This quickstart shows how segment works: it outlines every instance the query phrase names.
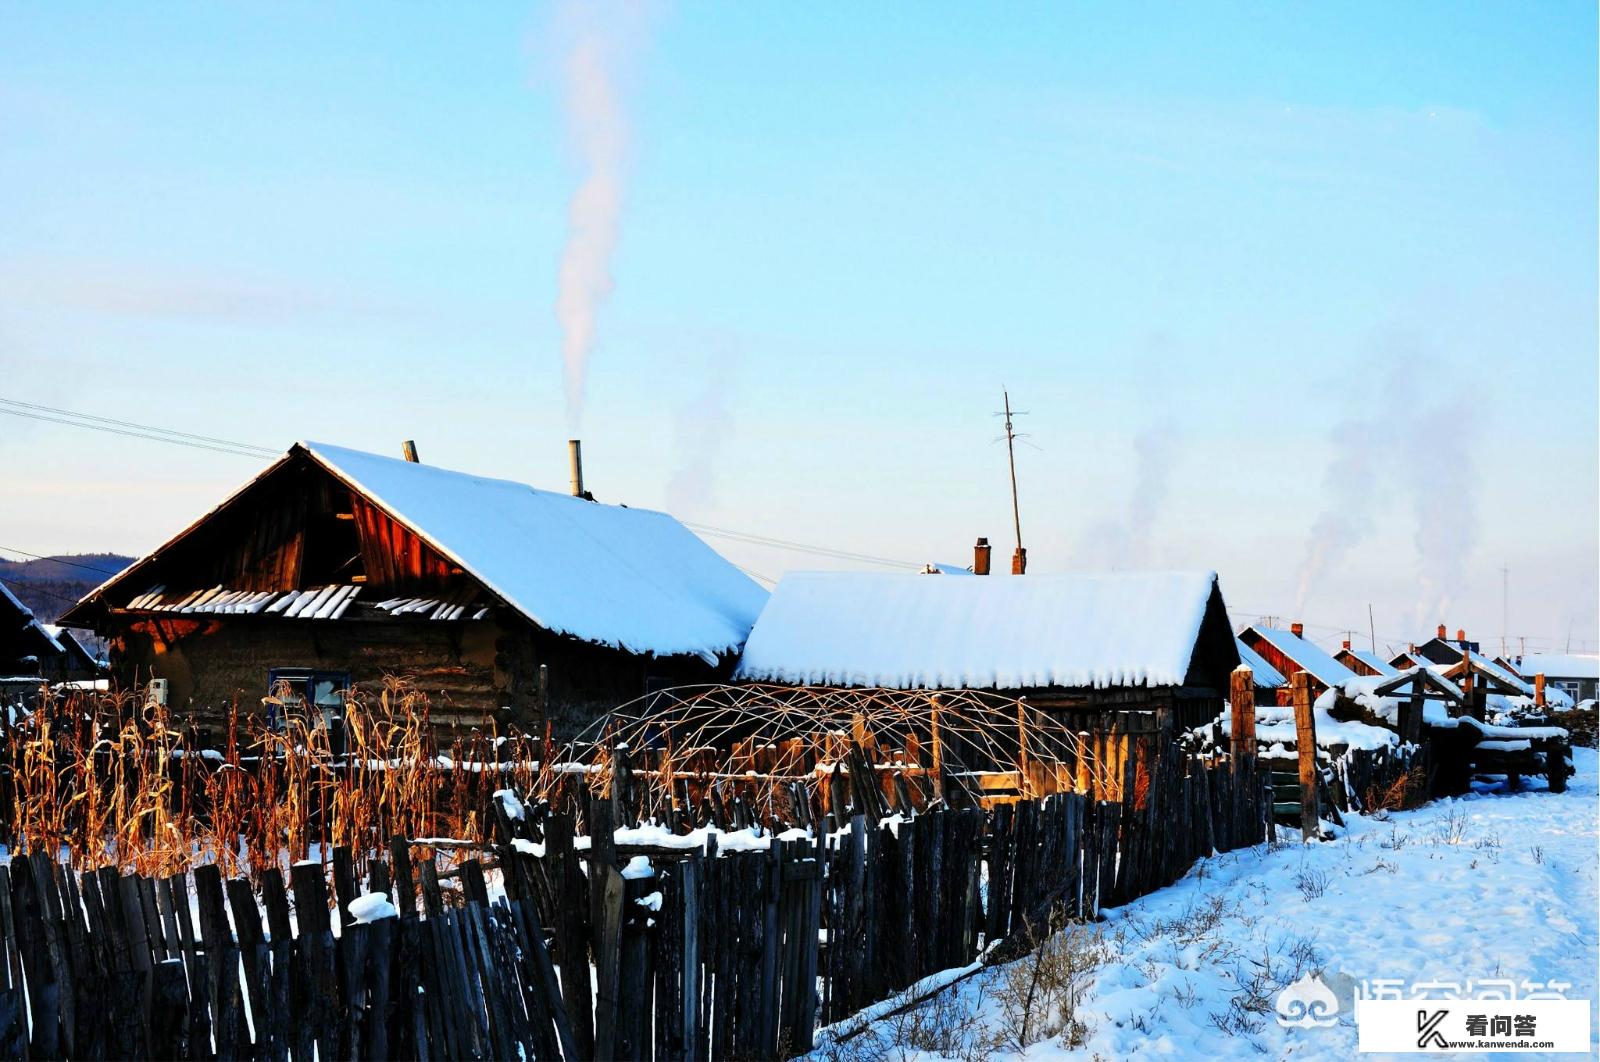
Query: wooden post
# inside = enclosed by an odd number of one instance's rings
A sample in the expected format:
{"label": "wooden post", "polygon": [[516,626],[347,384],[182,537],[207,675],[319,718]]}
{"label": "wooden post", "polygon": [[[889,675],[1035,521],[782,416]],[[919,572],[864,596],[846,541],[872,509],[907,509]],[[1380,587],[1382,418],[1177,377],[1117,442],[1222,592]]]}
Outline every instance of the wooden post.
{"label": "wooden post", "polygon": [[937,799],[943,800],[942,744],[940,729],[940,698],[932,695],[930,716],[931,722],[931,763],[933,791]]}
{"label": "wooden post", "polygon": [[1400,705],[1399,727],[1401,741],[1413,744],[1421,743],[1425,710],[1425,693],[1424,684],[1420,669],[1412,680],[1412,691],[1408,700]]}
{"label": "wooden post", "polygon": [[1253,672],[1247,665],[1241,665],[1232,672],[1230,682],[1230,705],[1231,713],[1230,746],[1231,772],[1237,786],[1246,757],[1254,757],[1254,737],[1255,707]]}
{"label": "wooden post", "polygon": [[1547,706],[1546,691],[1546,676],[1543,672],[1535,674],[1534,678],[1535,700],[1536,707],[1543,708]]}
{"label": "wooden post", "polygon": [[1462,695],[1462,713],[1472,718],[1481,720],[1475,675],[1470,666],[1470,658],[1467,654],[1462,658],[1469,663],[1463,672],[1461,685]]}
{"label": "wooden post", "polygon": [[1303,840],[1310,840],[1318,835],[1318,770],[1315,725],[1309,673],[1297,670],[1291,678],[1291,688],[1295,717],[1301,805],[1301,821]]}
{"label": "wooden post", "polygon": [[1018,735],[1018,745],[1017,768],[1019,776],[1019,792],[1025,799],[1034,796],[1029,777],[1026,707],[1025,699],[1018,698],[1016,712]]}

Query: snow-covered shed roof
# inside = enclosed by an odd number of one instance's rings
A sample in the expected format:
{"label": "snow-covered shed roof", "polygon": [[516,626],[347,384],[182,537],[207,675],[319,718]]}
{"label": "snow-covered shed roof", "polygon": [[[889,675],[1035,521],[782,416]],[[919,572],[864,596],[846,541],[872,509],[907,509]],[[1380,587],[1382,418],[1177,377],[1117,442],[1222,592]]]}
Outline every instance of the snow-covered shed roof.
{"label": "snow-covered shed roof", "polygon": [[1541,673],[1550,679],[1600,679],[1600,655],[1588,654],[1525,654],[1519,658],[1518,668],[1522,674],[1529,677]]}
{"label": "snow-covered shed roof", "polygon": [[1260,688],[1276,688],[1284,686],[1287,680],[1268,662],[1243,641],[1236,638],[1236,645],[1243,665],[1249,666],[1253,673],[1253,684]]}
{"label": "snow-covered shed roof", "polygon": [[[303,454],[405,526],[528,620],[553,632],[638,653],[714,655],[738,651],[766,600],[766,591],[670,515],[646,509],[598,503],[505,480],[492,479],[322,443],[299,443],[266,472]],[[265,471],[177,537],[183,538],[259,480]],[[80,607],[122,579],[118,576],[91,593]],[[129,567],[125,575],[139,571],[150,557]]]}
{"label": "snow-covered shed roof", "polygon": [[1354,673],[1318,646],[1306,639],[1286,630],[1261,626],[1251,626],[1246,633],[1253,632],[1279,652],[1327,686],[1339,685],[1354,677]]}
{"label": "snow-covered shed roof", "polygon": [[1346,651],[1375,670],[1379,676],[1394,676],[1400,673],[1398,668],[1392,666],[1380,656],[1370,650],[1352,649]]}
{"label": "snow-covered shed roof", "polygon": [[743,680],[860,687],[1028,689],[1050,687],[1180,686],[1188,683],[1206,623],[1217,625],[1222,682],[1237,663],[1214,572],[937,578],[897,573],[801,572],[784,575],[753,628],[735,676]]}

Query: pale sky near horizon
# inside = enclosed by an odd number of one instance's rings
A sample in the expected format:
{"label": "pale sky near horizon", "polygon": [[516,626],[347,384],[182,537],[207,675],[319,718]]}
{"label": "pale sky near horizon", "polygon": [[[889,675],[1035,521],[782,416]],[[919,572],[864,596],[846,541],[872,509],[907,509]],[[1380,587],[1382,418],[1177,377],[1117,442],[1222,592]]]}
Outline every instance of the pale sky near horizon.
{"label": "pale sky near horizon", "polygon": [[[1594,4],[1102,5],[656,5],[638,23],[615,71],[627,129],[612,294],[599,308],[583,425],[589,485],[602,500],[663,508],[693,522],[915,562],[969,563],[973,537],[989,535],[1001,566],[1013,545],[1004,452],[993,413],[1008,386],[1030,444],[1017,451],[1024,534],[1036,572],[1167,566],[1216,568],[1235,619],[1300,616],[1326,641],[1348,626],[1364,641],[1370,603],[1380,646],[1459,626],[1499,648],[1503,566],[1509,570],[1509,634],[1542,649],[1600,642],[1600,427],[1597,423],[1596,13]],[[389,453],[413,437],[427,462],[564,490],[566,421],[555,297],[569,203],[583,173],[563,104],[561,21],[548,5],[0,5],[0,396],[275,447],[306,437]],[[149,550],[265,463],[0,415],[0,547],[40,552]],[[712,545],[763,577],[842,562],[711,537]]]}

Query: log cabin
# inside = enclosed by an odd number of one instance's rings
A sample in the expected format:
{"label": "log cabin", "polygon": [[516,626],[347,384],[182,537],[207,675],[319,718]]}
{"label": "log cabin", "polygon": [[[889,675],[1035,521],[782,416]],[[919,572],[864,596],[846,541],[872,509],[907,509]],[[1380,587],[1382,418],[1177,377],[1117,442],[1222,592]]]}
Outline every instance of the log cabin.
{"label": "log cabin", "polygon": [[735,680],[793,685],[907,689],[981,689],[1021,698],[1067,723],[1075,731],[1171,732],[1208,723],[1221,712],[1239,656],[1216,575],[1208,572],[953,577],[944,575],[825,572],[803,572],[784,575],[754,626],[735,673]]}
{"label": "log cabin", "polygon": [[668,514],[592,501],[576,478],[572,495],[465,474],[406,460],[307,441],[296,445],[204,516],[78,602],[63,622],[93,629],[109,640],[114,679],[125,689],[164,679],[169,705],[188,709],[200,724],[218,724],[230,706],[259,711],[268,693],[331,715],[349,689],[399,678],[428,696],[435,724],[476,726],[492,715],[532,730],[547,720],[561,737],[598,715],[653,688],[726,678],[767,593]]}

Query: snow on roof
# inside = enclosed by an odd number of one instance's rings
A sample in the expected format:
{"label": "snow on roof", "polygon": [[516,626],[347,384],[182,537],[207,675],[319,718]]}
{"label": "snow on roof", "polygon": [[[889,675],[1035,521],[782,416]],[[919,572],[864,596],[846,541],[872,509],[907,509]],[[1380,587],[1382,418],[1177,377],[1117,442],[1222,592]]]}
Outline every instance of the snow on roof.
{"label": "snow on roof", "polygon": [[[1532,696],[1534,692],[1532,683],[1522,679],[1485,656],[1474,654],[1470,658],[1473,670],[1491,676],[1503,684],[1527,696]],[[1440,664],[1429,662],[1424,666],[1442,677],[1461,666],[1461,660],[1448,664]]]}
{"label": "snow on roof", "polygon": [[1523,679],[1506,667],[1485,656],[1474,654],[1472,659],[1483,671],[1487,672],[1505,683],[1528,695],[1532,695],[1534,691],[1531,682]]}
{"label": "snow on roof", "polygon": [[1399,669],[1386,662],[1377,654],[1369,650],[1362,650],[1350,649],[1349,652],[1359,660],[1376,670],[1380,676],[1394,676],[1400,674]]}
{"label": "snow on roof", "polygon": [[1254,685],[1263,688],[1276,688],[1285,685],[1287,680],[1269,663],[1245,643],[1236,638],[1237,645],[1242,664],[1252,668]]}
{"label": "snow on roof", "polygon": [[826,685],[907,688],[983,688],[1088,687],[1181,685],[1185,681],[1217,576],[1210,572],[936,578],[896,573],[800,572],[783,576],[747,641],[736,676],[747,680]]}
{"label": "snow on roof", "polygon": [[713,655],[738,650],[767,597],[765,591],[670,515],[650,510],[600,504],[510,481],[490,479],[325,444],[301,443],[314,459],[387,510],[533,622],[551,631],[640,653]]}
{"label": "snow on roof", "polygon": [[1543,672],[1548,678],[1585,679],[1600,679],[1600,655],[1586,654],[1526,654],[1519,658],[1518,668],[1522,674],[1530,677]]}
{"label": "snow on roof", "polygon": [[0,582],[0,604],[4,604],[9,610],[13,611],[22,629],[36,629],[46,643],[58,653],[65,651],[55,636],[54,631],[59,628],[52,628],[40,623],[29,608],[6,586],[4,582]]}
{"label": "snow on roof", "polygon": [[1259,626],[1248,628],[1257,633],[1276,649],[1327,686],[1336,686],[1355,676],[1353,672],[1340,663],[1318,646],[1290,631]]}

